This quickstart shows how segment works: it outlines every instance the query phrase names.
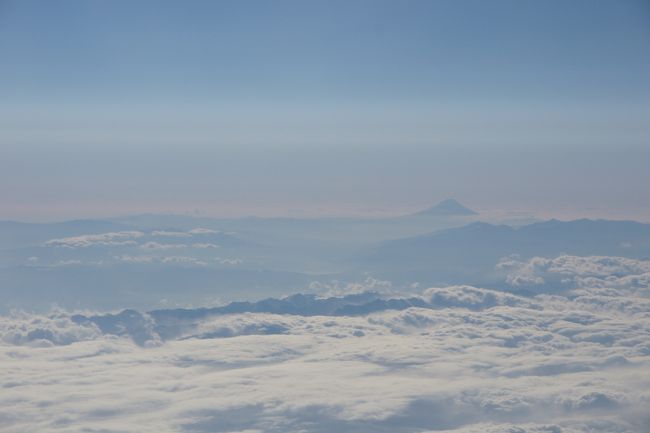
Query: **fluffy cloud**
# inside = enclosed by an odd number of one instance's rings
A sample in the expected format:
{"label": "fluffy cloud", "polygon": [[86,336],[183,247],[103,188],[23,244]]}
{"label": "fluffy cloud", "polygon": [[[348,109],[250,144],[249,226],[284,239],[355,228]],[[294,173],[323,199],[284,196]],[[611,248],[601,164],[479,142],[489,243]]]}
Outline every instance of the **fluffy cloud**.
{"label": "fluffy cloud", "polygon": [[101,332],[98,327],[91,323],[84,325],[76,324],[65,312],[56,312],[47,316],[30,314],[22,312],[14,312],[8,316],[0,316],[0,341],[7,344],[18,345],[40,346],[45,347],[55,345],[65,345],[81,341],[97,339],[101,337]]}
{"label": "fluffy cloud", "polygon": [[650,284],[650,260],[639,260],[621,257],[595,256],[584,257],[565,255],[554,258],[535,257],[525,261],[520,261],[516,256],[502,259],[496,267],[500,270],[506,272],[506,282],[514,286],[531,286],[548,284],[557,286],[584,287],[647,288]]}
{"label": "fluffy cloud", "polygon": [[531,298],[467,286],[426,289],[421,294],[402,297],[357,292],[338,299],[301,295],[279,300],[232,304],[221,309],[169,310],[147,314],[129,310],[113,315],[71,315],[59,311],[45,316],[17,313],[0,319],[0,418],[2,431],[205,432],[398,432],[429,431],[515,433],[640,433],[650,430],[650,419],[646,410],[650,401],[650,305],[642,290],[593,287],[576,289],[563,295],[543,294]]}

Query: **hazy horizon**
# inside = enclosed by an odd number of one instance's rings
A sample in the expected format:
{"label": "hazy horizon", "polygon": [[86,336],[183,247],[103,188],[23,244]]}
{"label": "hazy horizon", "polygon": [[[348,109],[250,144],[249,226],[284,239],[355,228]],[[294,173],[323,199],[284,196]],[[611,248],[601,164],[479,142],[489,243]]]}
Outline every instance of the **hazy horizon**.
{"label": "hazy horizon", "polygon": [[603,2],[596,7],[590,1],[412,1],[405,4],[387,1],[304,2],[291,0],[274,5],[254,1],[190,2],[74,2],[5,1],[0,4],[0,93],[0,219],[47,220],[148,212],[201,213],[214,216],[393,215],[428,206],[448,196],[489,211],[510,211],[565,218],[593,215],[608,218],[648,219],[650,212],[650,143],[650,55],[650,9],[644,1]]}
{"label": "hazy horizon", "polygon": [[[41,224],[80,220],[112,220],[136,216],[154,215],[205,218],[216,219],[278,218],[315,220],[320,219],[358,219],[379,220],[407,216],[423,210],[449,197],[438,200],[417,205],[409,204],[394,207],[336,203],[329,206],[324,203],[315,203],[308,207],[296,207],[301,203],[295,203],[290,207],[275,206],[269,207],[241,204],[216,204],[211,207],[203,203],[197,203],[184,209],[175,209],[163,206],[135,207],[129,212],[114,212],[111,205],[97,209],[67,209],[60,214],[49,207],[42,212],[9,214],[5,217],[0,217],[0,221],[10,221]],[[510,209],[471,206],[469,202],[458,200],[476,211],[485,222],[500,221],[513,221],[554,220],[569,221],[583,219],[597,219],[631,221],[650,223],[650,206],[640,206],[636,208],[587,207],[557,206],[551,209],[540,207],[517,207]]]}

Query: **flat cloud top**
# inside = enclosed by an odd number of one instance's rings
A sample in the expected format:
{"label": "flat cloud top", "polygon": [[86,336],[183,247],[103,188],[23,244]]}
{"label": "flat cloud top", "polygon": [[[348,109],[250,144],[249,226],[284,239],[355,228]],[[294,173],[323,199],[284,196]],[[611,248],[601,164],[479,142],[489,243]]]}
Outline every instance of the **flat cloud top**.
{"label": "flat cloud top", "polygon": [[639,264],[594,272],[594,261],[603,264],[604,259],[562,258],[543,269],[560,269],[564,279],[589,275],[605,282],[610,273],[619,287],[600,285],[578,287],[563,294],[542,294],[529,298],[470,286],[431,288],[411,297],[351,294],[347,304],[379,306],[372,310],[351,310],[355,314],[306,314],[315,302],[335,302],[305,297],[286,298],[306,311],[291,314],[254,311],[222,312],[193,315],[170,310],[164,315],[126,310],[118,315],[76,316],[60,311],[45,315],[18,313],[0,317],[0,431],[207,432],[392,432],[435,431],[509,433],[645,432],[649,430],[650,372],[650,299],[642,280],[630,285],[620,279],[646,272]]}

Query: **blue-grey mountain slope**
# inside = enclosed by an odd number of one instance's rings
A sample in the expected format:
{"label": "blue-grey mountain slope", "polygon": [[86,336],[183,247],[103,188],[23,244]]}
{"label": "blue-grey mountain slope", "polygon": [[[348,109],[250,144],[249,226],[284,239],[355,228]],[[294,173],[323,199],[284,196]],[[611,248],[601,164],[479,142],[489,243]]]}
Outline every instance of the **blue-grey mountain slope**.
{"label": "blue-grey mountain slope", "polygon": [[495,274],[495,265],[503,258],[514,254],[523,259],[534,257],[553,257],[563,254],[582,256],[592,256],[597,255],[636,258],[650,257],[650,225],[631,221],[592,220],[582,219],[571,221],[552,220],[516,228],[508,226],[483,223],[473,223],[462,227],[439,231],[430,234],[388,241],[369,251],[365,257],[360,258],[360,268],[382,278],[394,281],[418,281],[432,284],[447,283],[497,283],[500,277]]}

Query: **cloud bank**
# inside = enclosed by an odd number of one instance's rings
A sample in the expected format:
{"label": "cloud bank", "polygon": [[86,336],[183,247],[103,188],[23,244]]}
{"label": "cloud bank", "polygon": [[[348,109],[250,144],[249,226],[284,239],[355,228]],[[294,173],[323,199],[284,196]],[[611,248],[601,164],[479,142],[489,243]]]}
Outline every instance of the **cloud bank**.
{"label": "cloud bank", "polygon": [[[72,314],[61,311],[38,315],[16,312],[0,318],[0,431],[205,432],[401,432],[514,433],[639,433],[649,431],[650,372],[650,300],[641,279],[630,285],[623,279],[644,273],[643,263],[626,263],[614,258],[560,258],[543,267],[547,273],[573,279],[579,286],[559,294],[551,292],[529,297],[469,286],[435,287],[407,296],[363,292],[334,297],[295,295],[287,298],[229,304],[219,308],[141,312],[130,310],[112,314]],[[581,278],[595,278],[603,283],[588,287]],[[621,287],[604,284],[613,275]]]}

